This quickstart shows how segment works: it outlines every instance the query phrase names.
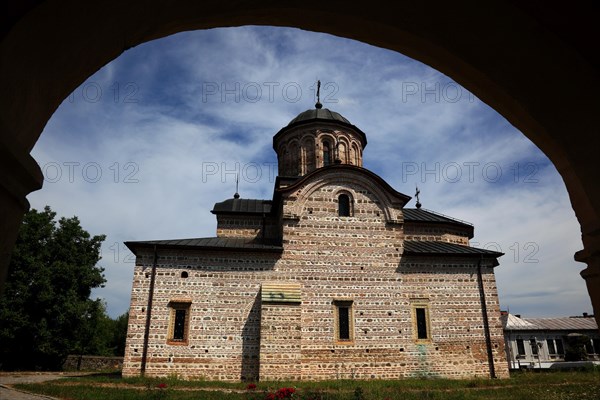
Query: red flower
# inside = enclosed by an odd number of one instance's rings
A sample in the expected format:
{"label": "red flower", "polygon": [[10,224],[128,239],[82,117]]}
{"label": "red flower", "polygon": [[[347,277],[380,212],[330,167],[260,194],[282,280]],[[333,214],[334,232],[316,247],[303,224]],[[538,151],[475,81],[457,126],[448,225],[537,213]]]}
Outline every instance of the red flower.
{"label": "red flower", "polygon": [[247,385],[247,390],[253,390],[257,388],[257,385],[253,383],[251,383]]}
{"label": "red flower", "polygon": [[268,393],[265,398],[265,400],[276,400],[276,398],[274,393]]}
{"label": "red flower", "polygon": [[291,398],[293,393],[295,392],[295,389],[293,388],[280,388],[276,393],[276,398],[280,399]]}
{"label": "red flower", "polygon": [[167,384],[163,383],[161,383],[157,385],[157,388],[164,389],[167,387]]}

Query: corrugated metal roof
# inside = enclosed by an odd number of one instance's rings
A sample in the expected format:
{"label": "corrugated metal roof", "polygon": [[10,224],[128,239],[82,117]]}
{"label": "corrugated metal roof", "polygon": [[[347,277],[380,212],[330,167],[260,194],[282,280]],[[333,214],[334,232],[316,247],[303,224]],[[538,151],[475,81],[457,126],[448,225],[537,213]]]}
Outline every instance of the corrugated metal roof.
{"label": "corrugated metal roof", "polygon": [[509,313],[505,323],[505,330],[561,330],[565,331],[580,330],[598,330],[598,326],[594,317],[567,317],[545,318],[519,318]]}
{"label": "corrugated metal roof", "polygon": [[422,209],[405,208],[401,211],[403,211],[404,219],[405,221],[428,222],[439,222],[457,224],[464,225],[470,227],[474,226],[471,223],[450,217],[434,212],[434,211]]}
{"label": "corrugated metal roof", "polygon": [[505,320],[503,319],[505,329],[537,329],[535,325],[521,318],[511,314],[508,314]]}
{"label": "corrugated metal roof", "polygon": [[272,204],[272,200],[250,199],[233,198],[235,199],[228,199],[222,202],[216,203],[215,204],[211,212],[215,214],[224,213],[234,213],[257,214],[266,214],[271,212]]}
{"label": "corrugated metal roof", "polygon": [[198,238],[148,241],[133,241],[125,242],[125,244],[132,252],[136,253],[135,249],[143,247],[153,247],[154,245],[162,247],[174,247],[197,248],[220,250],[232,250],[236,249],[245,250],[272,251],[282,251],[283,247],[270,244],[257,242],[251,239],[239,238],[207,237],[209,238]]}
{"label": "corrugated metal roof", "polygon": [[404,254],[411,255],[415,254],[420,255],[456,255],[475,256],[500,257],[504,253],[489,250],[460,245],[446,242],[434,241],[412,241],[406,240],[404,243]]}

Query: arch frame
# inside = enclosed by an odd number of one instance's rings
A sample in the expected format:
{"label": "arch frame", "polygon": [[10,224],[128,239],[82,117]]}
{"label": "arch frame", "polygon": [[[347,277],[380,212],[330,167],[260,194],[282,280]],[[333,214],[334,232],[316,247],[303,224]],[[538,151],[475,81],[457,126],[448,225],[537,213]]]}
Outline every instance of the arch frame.
{"label": "arch frame", "polygon": [[[5,275],[22,216],[29,206],[25,195],[41,188],[43,179],[40,169],[29,154],[47,122],[62,100],[94,72],[129,48],[148,41],[186,30],[253,24],[296,27],[351,38],[399,52],[425,63],[448,75],[497,111],[535,143],[551,160],[564,180],[574,210],[581,227],[583,248],[575,257],[589,266],[582,272],[596,312],[600,314],[600,184],[600,169],[596,166],[600,137],[599,65],[595,42],[597,9],[587,4],[545,6],[542,13],[533,5],[493,0],[480,7],[470,4],[441,2],[434,7],[429,4],[382,1],[366,5],[335,0],[325,3],[312,0],[268,2],[239,1],[234,8],[215,0],[165,3],[157,0],[118,2],[114,0],[81,3],[74,0],[42,0],[25,4],[10,0],[0,43],[0,178],[0,223],[4,233],[0,241],[0,286]],[[320,18],[314,18],[315,10],[319,10]]]}

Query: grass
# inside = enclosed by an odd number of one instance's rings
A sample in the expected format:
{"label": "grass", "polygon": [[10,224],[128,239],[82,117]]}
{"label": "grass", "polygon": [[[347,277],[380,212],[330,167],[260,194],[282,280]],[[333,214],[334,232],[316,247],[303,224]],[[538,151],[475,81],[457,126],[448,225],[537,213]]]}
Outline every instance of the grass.
{"label": "grass", "polygon": [[[384,380],[361,381],[353,380],[310,382],[259,382],[256,389],[248,390],[247,383],[233,383],[210,381],[185,381],[174,378],[161,379],[139,378],[122,379],[118,374],[103,374],[74,378],[69,378],[37,384],[26,384],[14,385],[18,389],[70,400],[181,400],[196,399],[217,400],[264,400],[267,394],[284,387],[293,387],[297,389],[292,398],[306,400],[397,400],[430,399],[468,400],[472,399],[501,400],[507,399],[548,400],[570,399],[593,400],[600,399],[600,369],[590,371],[568,372],[516,373],[509,379],[500,380],[478,379],[464,380],[420,379]],[[161,383],[165,388],[158,388]]]}

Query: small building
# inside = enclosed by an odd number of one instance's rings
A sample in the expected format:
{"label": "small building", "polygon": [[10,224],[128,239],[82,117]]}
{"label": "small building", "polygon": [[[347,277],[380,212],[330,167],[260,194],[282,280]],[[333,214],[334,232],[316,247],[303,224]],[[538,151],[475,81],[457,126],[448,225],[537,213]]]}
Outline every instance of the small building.
{"label": "small building", "polygon": [[169,376],[235,381],[248,380],[390,379],[417,376],[459,378],[508,376],[494,269],[502,253],[469,246],[475,230],[472,224],[422,208],[417,198],[416,207],[406,207],[411,197],[399,192],[362,165],[366,134],[338,113],[317,106],[300,114],[274,135],[273,146],[278,158],[278,174],[272,199],[246,199],[238,194],[214,205],[212,212],[217,218],[216,237],[126,242],[136,257],[123,375]]}
{"label": "small building", "polygon": [[523,318],[503,311],[502,316],[507,357],[510,369],[538,368],[565,368],[569,367],[567,362],[570,343],[576,338],[585,351],[579,362],[585,361],[600,365],[600,336],[595,318],[586,314],[574,317],[538,318]]}

